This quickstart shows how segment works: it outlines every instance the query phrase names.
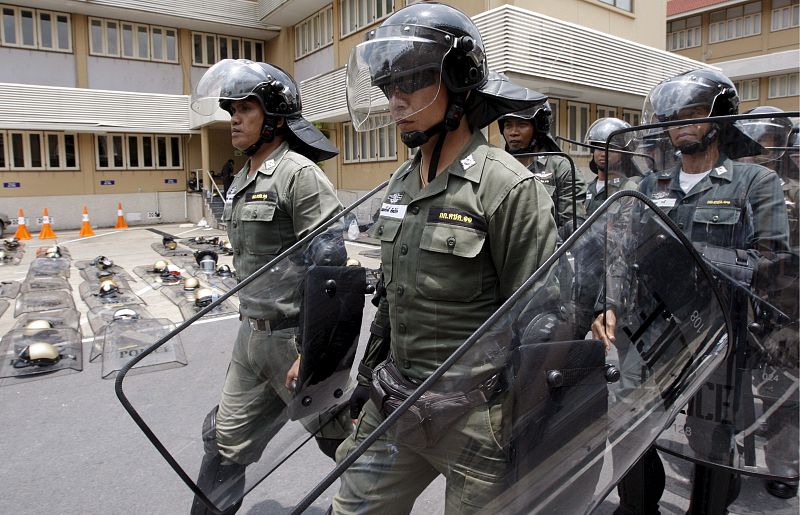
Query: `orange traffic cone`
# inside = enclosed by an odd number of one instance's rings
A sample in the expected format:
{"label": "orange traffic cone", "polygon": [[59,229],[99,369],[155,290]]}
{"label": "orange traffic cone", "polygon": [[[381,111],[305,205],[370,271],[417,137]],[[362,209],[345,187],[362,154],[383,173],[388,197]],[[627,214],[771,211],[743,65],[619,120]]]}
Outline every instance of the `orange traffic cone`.
{"label": "orange traffic cone", "polygon": [[19,207],[18,214],[18,227],[14,237],[19,240],[28,240],[33,239],[25,224],[25,219],[23,213],[23,209]]}
{"label": "orange traffic cone", "polygon": [[50,219],[47,208],[44,208],[43,213],[42,223],[42,227],[40,232],[38,236],[39,239],[53,239],[57,237],[53,230],[50,223]]}
{"label": "orange traffic cone", "polygon": [[115,225],[115,228],[120,229],[124,228],[128,228],[128,226],[125,220],[124,215],[122,208],[121,202],[119,202],[118,205],[118,212],[117,221]]}
{"label": "orange traffic cone", "polygon": [[89,217],[87,208],[84,204],[83,210],[81,230],[80,228],[79,236],[83,237],[86,236],[93,236],[95,235],[91,226],[89,222]]}

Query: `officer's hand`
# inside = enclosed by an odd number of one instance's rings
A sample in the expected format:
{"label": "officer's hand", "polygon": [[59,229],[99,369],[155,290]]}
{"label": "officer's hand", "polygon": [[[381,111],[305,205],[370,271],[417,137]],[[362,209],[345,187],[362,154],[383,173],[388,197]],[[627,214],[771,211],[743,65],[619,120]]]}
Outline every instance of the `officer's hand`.
{"label": "officer's hand", "polygon": [[299,355],[289,370],[286,375],[285,384],[286,389],[292,392],[294,392],[297,379],[299,377],[300,361]]}
{"label": "officer's hand", "polygon": [[351,418],[355,424],[358,417],[365,403],[369,400],[370,394],[370,386],[360,383],[358,383],[351,396],[349,402]]}
{"label": "officer's hand", "polygon": [[592,322],[591,330],[595,338],[603,341],[606,350],[608,351],[615,342],[616,318],[615,312],[612,310],[608,310],[604,313],[602,313]]}

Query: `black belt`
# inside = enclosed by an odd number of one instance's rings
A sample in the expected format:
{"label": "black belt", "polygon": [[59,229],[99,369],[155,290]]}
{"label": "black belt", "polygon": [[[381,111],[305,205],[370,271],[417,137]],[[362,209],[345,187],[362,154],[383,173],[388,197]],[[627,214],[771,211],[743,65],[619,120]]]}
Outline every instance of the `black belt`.
{"label": "black belt", "polygon": [[289,317],[273,320],[259,319],[250,317],[246,317],[240,314],[240,320],[248,319],[250,326],[253,331],[266,332],[270,332],[299,326],[298,317]]}

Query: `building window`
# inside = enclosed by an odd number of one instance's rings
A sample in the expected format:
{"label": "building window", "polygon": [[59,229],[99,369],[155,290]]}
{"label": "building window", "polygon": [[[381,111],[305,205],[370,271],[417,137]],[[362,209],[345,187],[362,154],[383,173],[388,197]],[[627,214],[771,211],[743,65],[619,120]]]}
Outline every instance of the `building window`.
{"label": "building window", "polygon": [[57,133],[29,131],[0,131],[0,169],[23,170],[78,170],[77,137],[75,133]]}
{"label": "building window", "polygon": [[616,107],[597,105],[597,119],[608,117],[616,117]]}
{"label": "building window", "polygon": [[172,136],[141,134],[96,135],[96,157],[97,169],[101,170],[118,169],[177,169],[182,168],[182,145],[180,136]]}
{"label": "building window", "polygon": [[772,4],[771,19],[771,31],[776,31],[800,26],[800,0],[773,0]]}
{"label": "building window", "polygon": [[750,101],[759,99],[759,79],[747,79],[749,80],[734,81],[734,85],[738,93],[738,95],[741,101]]}
{"label": "building window", "polygon": [[798,78],[800,74],[796,73],[790,74],[769,77],[769,99],[776,98],[796,96],[800,93],[798,90]]}
{"label": "building window", "polygon": [[672,51],[695,47],[699,47],[702,42],[702,17],[698,15],[688,18],[672,21],[667,23],[667,36],[666,41],[668,50]]}
{"label": "building window", "polygon": [[340,0],[341,32],[342,37],[346,36],[355,32],[386,17],[394,11],[394,4],[393,0]]}
{"label": "building window", "polygon": [[[568,139],[575,141],[583,141],[589,125],[589,112],[590,108],[589,104],[573,102],[568,102],[567,108],[568,112]],[[569,151],[573,154],[587,154],[589,150],[585,147],[570,143]]]}
{"label": "building window", "polygon": [[632,126],[636,126],[640,124],[641,112],[637,110],[623,109],[623,113],[622,120],[628,123]]}
{"label": "building window", "polygon": [[177,29],[97,18],[89,18],[89,31],[90,55],[109,57],[121,57],[131,59],[178,63],[177,36]]}
{"label": "building window", "polygon": [[316,51],[333,43],[333,18],[332,5],[329,6],[295,26],[295,58],[297,59]]}
{"label": "building window", "polygon": [[547,101],[550,105],[551,110],[550,125],[550,133],[554,138],[560,135],[559,127],[560,127],[559,120],[560,122],[559,113],[559,100],[551,98]]}
{"label": "building window", "polygon": [[264,57],[264,43],[260,41],[215,34],[192,32],[193,56],[193,65],[207,67],[211,66],[220,60],[228,58],[233,59],[243,58],[263,63]]}
{"label": "building window", "polygon": [[602,2],[607,4],[612,5],[618,8],[629,12],[633,12],[632,5],[632,0],[599,0]]}
{"label": "building window", "polygon": [[2,25],[0,25],[0,40],[3,46],[20,47],[62,52],[72,52],[70,14],[2,5]]}
{"label": "building window", "polygon": [[375,122],[389,124],[380,128],[364,132],[355,131],[351,123],[343,123],[344,162],[349,163],[397,160],[396,135],[396,126],[391,121],[390,116],[385,116]]}
{"label": "building window", "polygon": [[733,7],[723,10],[711,13],[710,17],[709,34],[709,43],[716,43],[746,37],[757,35],[761,33],[761,2],[759,1]]}

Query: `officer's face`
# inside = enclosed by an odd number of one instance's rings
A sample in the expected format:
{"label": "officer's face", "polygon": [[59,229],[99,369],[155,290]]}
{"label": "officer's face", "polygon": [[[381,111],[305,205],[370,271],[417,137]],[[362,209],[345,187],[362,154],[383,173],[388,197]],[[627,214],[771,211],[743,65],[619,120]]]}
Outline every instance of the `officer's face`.
{"label": "officer's face", "polygon": [[[675,147],[679,147],[698,142],[711,130],[711,123],[699,123],[669,127],[668,131],[672,142]],[[709,106],[693,106],[679,111],[677,115],[677,119],[686,119],[703,118],[709,116],[710,110]]]}
{"label": "officer's face", "polygon": [[[611,151],[611,150],[607,153],[605,149],[593,149],[593,158],[596,164],[601,170],[605,170],[609,167],[613,167],[618,164],[621,158],[621,154]],[[606,161],[606,157],[608,157],[608,162]]]}
{"label": "officer's face", "polygon": [[441,122],[445,115],[448,99],[446,88],[440,88],[440,83],[438,82],[409,93],[402,91],[398,88],[386,92],[389,100],[390,114],[401,132],[424,131]]}
{"label": "officer's face", "polygon": [[239,150],[244,150],[257,142],[260,136],[263,127],[264,119],[264,114],[259,103],[252,99],[236,100],[231,103],[231,132],[232,146]]}
{"label": "officer's face", "polygon": [[518,151],[529,147],[533,138],[534,132],[533,124],[528,120],[513,118],[505,119],[503,130],[503,136],[508,146],[510,151]]}

